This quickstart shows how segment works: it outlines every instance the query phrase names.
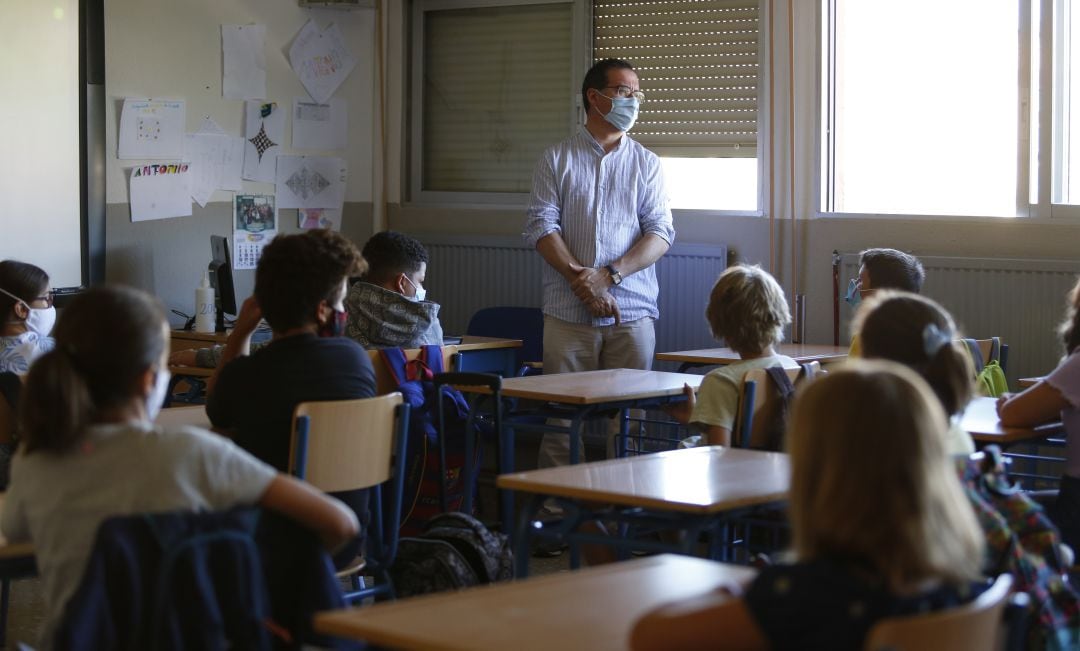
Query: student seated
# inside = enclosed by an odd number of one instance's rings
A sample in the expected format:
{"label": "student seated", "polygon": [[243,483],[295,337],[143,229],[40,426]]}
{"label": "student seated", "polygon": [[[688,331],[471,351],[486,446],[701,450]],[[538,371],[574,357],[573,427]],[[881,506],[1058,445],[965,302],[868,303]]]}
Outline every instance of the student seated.
{"label": "student seated", "polygon": [[419,241],[403,233],[385,230],[372,236],[365,245],[362,253],[369,266],[366,274],[349,289],[345,302],[349,315],[345,333],[366,348],[417,348],[424,345],[443,345],[443,332],[438,317],[440,305],[426,299],[425,279],[429,257],[427,251]]}
{"label": "student seated", "polygon": [[357,519],[343,504],[292,478],[280,474],[220,436],[193,427],[163,428],[153,425],[167,386],[168,327],[161,305],[151,296],[127,287],[92,288],[73,300],[60,318],[55,331],[56,348],[37,359],[27,379],[21,413],[23,443],[12,464],[12,482],[4,499],[0,529],[9,542],[32,542],[44,589],[46,610],[40,647],[53,648],[52,633],[83,575],[99,525],[111,516],[178,510],[222,510],[241,505],[258,505],[280,512],[317,532],[331,549],[358,534]]}
{"label": "student seated", "polygon": [[0,328],[0,372],[28,373],[31,363],[40,355],[53,349],[54,343],[50,336],[56,316],[48,274],[37,266],[12,260],[0,261],[0,314],[4,314],[4,321]]}
{"label": "student seated", "polygon": [[931,299],[905,292],[888,291],[876,294],[860,307],[853,324],[853,331],[862,344],[862,356],[868,359],[883,359],[898,362],[912,369],[924,379],[938,398],[950,421],[947,439],[947,452],[953,455],[968,455],[976,450],[970,435],[959,426],[959,417],[972,397],[974,369],[969,355],[952,343],[960,337],[952,318],[943,308]]}
{"label": "student seated", "polygon": [[670,409],[669,413],[680,422],[703,432],[702,445],[730,445],[733,426],[738,409],[738,396],[744,376],[751,369],[781,366],[786,369],[796,369],[800,366],[790,357],[776,354],[773,347],[782,340],[783,330],[792,320],[782,289],[772,276],[758,266],[736,265],[727,269],[720,275],[711,292],[706,314],[713,336],[722,340],[740,356],[741,362],[720,367],[705,376],[696,395],[688,385],[683,388],[687,401]]}
{"label": "student seated", "polygon": [[[356,247],[339,233],[325,230],[311,230],[298,234],[277,236],[265,249],[257,265],[254,296],[244,302],[224,350],[222,363],[208,381],[207,413],[215,428],[229,432],[236,444],[278,470],[287,473],[294,407],[301,402],[365,398],[375,396],[374,372],[367,351],[343,335],[346,316],[342,305],[348,276],[363,271],[364,261]],[[368,521],[368,490],[334,493],[352,508],[362,524]],[[250,339],[262,316],[270,324],[273,334],[270,343],[248,356]],[[362,544],[358,538],[334,559],[339,566],[352,560]]]}
{"label": "student seated", "polygon": [[1007,427],[1028,427],[1060,419],[1064,425],[1066,433],[1065,465],[1058,496],[1049,511],[1050,517],[1060,529],[1063,541],[1075,550],[1080,550],[1080,280],[1069,293],[1065,319],[1059,328],[1066,355],[1055,369],[1041,381],[1018,394],[1004,394],[998,399],[997,408],[1002,424]]}
{"label": "student seated", "polygon": [[[925,271],[919,259],[907,253],[892,248],[871,248],[863,251],[860,255],[860,263],[858,279],[851,279],[845,299],[853,308],[858,307],[859,303],[880,289],[891,289],[909,292],[916,294],[920,293],[925,279]],[[861,353],[861,346],[857,333],[852,339],[848,357],[858,357]]]}
{"label": "student seated", "polygon": [[972,600],[986,584],[978,580],[983,537],[945,450],[945,418],[938,400],[914,372],[890,362],[856,362],[808,384],[796,398],[787,437],[792,469],[789,505],[794,547],[793,562],[764,568],[748,586],[726,585],[690,601],[664,606],[645,615],[632,630],[631,645],[636,651],[668,649],[804,649],[859,650],[871,626],[882,618],[947,608]]}

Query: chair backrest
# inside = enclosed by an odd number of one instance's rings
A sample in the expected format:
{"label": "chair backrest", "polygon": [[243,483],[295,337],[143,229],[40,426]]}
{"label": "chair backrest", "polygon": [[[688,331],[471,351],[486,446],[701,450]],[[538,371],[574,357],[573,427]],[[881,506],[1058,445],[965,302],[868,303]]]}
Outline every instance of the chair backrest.
{"label": "chair backrest", "polygon": [[[783,407],[779,391],[769,378],[767,370],[759,368],[748,371],[744,377],[739,396],[739,408],[732,434],[733,446],[760,449],[770,447],[769,440],[777,411]],[[794,384],[802,372],[802,368],[784,369],[788,377]]]}
{"label": "chair backrest", "polygon": [[971,357],[977,374],[987,364],[992,361],[997,361],[1004,371],[1006,367],[1009,345],[1003,344],[1000,337],[992,337],[985,339],[975,339],[971,338],[956,340],[955,344],[968,353]]}
{"label": "chair backrest", "polygon": [[540,308],[528,307],[489,307],[477,311],[471,318],[466,330],[466,335],[496,337],[522,340],[523,345],[519,352],[521,356],[520,363],[543,362],[543,314]]}
{"label": "chair backrest", "polygon": [[[368,353],[374,369],[377,395],[382,395],[395,392],[399,385],[381,358],[378,349],[369,349]],[[458,353],[458,347],[453,345],[442,346],[443,360],[443,368],[447,370],[453,370],[455,357]],[[421,353],[421,348],[403,349],[408,361],[415,360]]]}
{"label": "chair backrest", "polygon": [[290,472],[325,492],[335,492],[367,488],[383,483],[392,477],[395,436],[399,435],[398,407],[403,403],[402,394],[396,393],[364,399],[299,403],[294,412],[289,468]]}
{"label": "chair backrest", "polygon": [[864,646],[864,651],[982,651],[995,649],[1002,632],[1003,613],[1013,580],[1010,574],[1001,574],[993,585],[972,602],[961,606],[931,613],[887,618],[876,623],[868,633]]}
{"label": "chair backrest", "polygon": [[9,444],[14,443],[16,410],[22,386],[22,377],[12,372],[2,372],[0,376],[0,444]]}

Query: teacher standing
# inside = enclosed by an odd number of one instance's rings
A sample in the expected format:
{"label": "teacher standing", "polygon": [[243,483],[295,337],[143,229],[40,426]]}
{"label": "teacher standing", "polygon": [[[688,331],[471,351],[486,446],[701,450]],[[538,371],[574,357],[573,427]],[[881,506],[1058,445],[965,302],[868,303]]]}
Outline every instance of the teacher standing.
{"label": "teacher standing", "polygon": [[[643,97],[636,72],[628,62],[607,58],[595,64],[585,76],[581,91],[588,118],[576,134],[547,150],[536,165],[524,237],[548,263],[543,267],[544,374],[618,368],[650,369],[655,347],[654,321],[660,316],[657,307],[658,285],[653,265],[668,249],[675,236],[659,158],[625,134],[633,127]],[[569,443],[567,434],[546,434],[541,445],[538,464],[541,468],[569,463]]]}

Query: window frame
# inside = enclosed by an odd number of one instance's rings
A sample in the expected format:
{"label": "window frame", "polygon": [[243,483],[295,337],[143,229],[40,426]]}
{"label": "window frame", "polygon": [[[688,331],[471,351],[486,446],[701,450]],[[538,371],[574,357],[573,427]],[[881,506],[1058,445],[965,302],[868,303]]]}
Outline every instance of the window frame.
{"label": "window frame", "polygon": [[[832,63],[831,38],[835,37],[835,0],[822,0],[817,3],[815,37],[811,40],[815,45],[816,77],[814,105],[815,124],[814,129],[816,143],[814,153],[812,186],[814,190],[812,218],[921,220],[952,221],[1021,219],[1026,222],[1039,217],[1041,204],[1032,204],[1029,199],[1031,175],[1031,120],[1030,109],[1032,60],[1031,47],[1033,35],[1031,24],[1031,3],[1036,2],[1048,3],[1055,0],[1015,0],[1018,14],[1017,121],[1016,153],[1017,157],[1016,194],[1013,215],[879,213],[836,211],[827,202],[835,202],[829,182],[835,177],[835,154],[832,150],[830,132],[835,126],[835,117],[829,113],[833,102],[832,76],[836,71]],[[1045,150],[1040,148],[1040,170]],[[1048,85],[1041,84],[1040,89],[1049,93]],[[1041,108],[1048,106],[1048,100],[1040,103]],[[1040,182],[1039,188],[1049,188],[1046,184]],[[1041,120],[1039,134],[1043,132]]]}
{"label": "window frame", "polygon": [[410,204],[467,207],[525,207],[530,193],[454,191],[423,190],[424,74],[425,12],[432,11],[545,4],[571,4],[573,33],[571,37],[572,49],[569,76],[570,84],[567,89],[569,114],[566,136],[572,135],[580,116],[580,89],[576,86],[580,81],[580,62],[586,54],[583,46],[590,37],[585,26],[591,23],[591,15],[586,14],[587,4],[584,0],[413,0],[409,22],[411,65],[407,99],[408,143],[404,148],[408,154],[405,194]]}

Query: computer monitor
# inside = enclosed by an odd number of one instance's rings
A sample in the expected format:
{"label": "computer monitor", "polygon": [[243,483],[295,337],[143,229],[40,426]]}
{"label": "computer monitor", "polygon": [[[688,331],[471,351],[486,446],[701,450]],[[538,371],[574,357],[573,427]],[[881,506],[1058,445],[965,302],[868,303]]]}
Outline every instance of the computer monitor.
{"label": "computer monitor", "polygon": [[226,332],[224,317],[226,312],[235,316],[238,311],[233,280],[231,258],[227,238],[223,236],[211,235],[212,260],[209,266],[210,285],[215,289],[216,332]]}

